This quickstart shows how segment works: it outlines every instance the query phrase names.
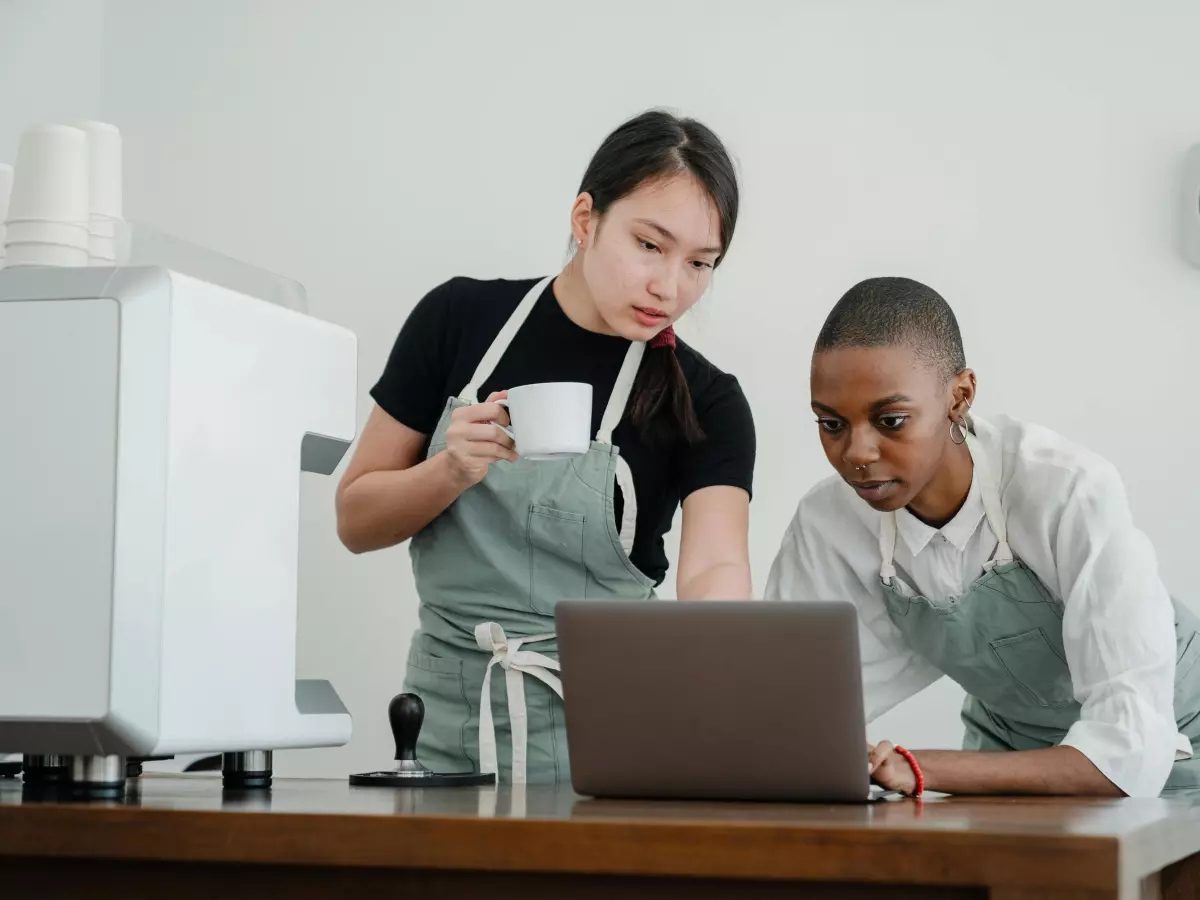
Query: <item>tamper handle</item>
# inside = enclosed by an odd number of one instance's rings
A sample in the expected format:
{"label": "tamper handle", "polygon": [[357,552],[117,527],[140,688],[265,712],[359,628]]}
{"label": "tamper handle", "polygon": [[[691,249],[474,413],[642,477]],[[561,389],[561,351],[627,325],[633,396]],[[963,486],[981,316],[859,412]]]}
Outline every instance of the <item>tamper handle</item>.
{"label": "tamper handle", "polygon": [[388,712],[390,726],[394,737],[396,751],[394,759],[402,761],[416,761],[416,747],[424,716],[424,706],[419,696],[411,693],[403,693],[393,698],[389,705]]}

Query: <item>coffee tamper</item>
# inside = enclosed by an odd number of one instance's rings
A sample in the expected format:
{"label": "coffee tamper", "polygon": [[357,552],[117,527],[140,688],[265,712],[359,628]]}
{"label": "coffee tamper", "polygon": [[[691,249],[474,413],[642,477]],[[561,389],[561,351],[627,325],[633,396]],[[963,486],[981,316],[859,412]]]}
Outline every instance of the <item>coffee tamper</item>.
{"label": "coffee tamper", "polygon": [[463,772],[459,773],[436,773],[429,770],[417,759],[415,750],[424,715],[424,704],[416,694],[406,693],[395,696],[388,706],[389,721],[395,742],[397,766],[391,770],[349,775],[349,784],[356,786],[408,787],[441,787],[494,785],[497,781],[494,773]]}

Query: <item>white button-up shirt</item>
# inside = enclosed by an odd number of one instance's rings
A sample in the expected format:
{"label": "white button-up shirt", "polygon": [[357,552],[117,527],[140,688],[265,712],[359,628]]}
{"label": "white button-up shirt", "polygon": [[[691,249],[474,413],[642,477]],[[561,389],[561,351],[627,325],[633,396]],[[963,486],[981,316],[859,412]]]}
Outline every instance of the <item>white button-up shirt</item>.
{"label": "white button-up shirt", "polygon": [[[990,422],[974,417],[975,433],[999,486],[1010,548],[1064,605],[1063,638],[1075,696],[1083,711],[1062,742],[1081,751],[1110,780],[1129,796],[1158,796],[1175,759],[1191,756],[1191,742],[1177,731],[1174,701],[1176,642],[1172,604],[1158,573],[1156,555],[1147,537],[1134,525],[1122,482],[1113,465],[1046,429],[999,416]],[[819,483],[802,499],[773,566],[766,591],[768,600],[850,600],[858,607],[865,707],[868,722],[937,680],[943,673],[909,646],[887,615],[880,575],[879,529],[882,517],[837,476]],[[899,578],[928,598],[943,599],[962,596],[980,575],[999,544],[987,522],[977,479],[959,513],[941,529],[933,529],[905,510],[898,511],[895,563]]]}

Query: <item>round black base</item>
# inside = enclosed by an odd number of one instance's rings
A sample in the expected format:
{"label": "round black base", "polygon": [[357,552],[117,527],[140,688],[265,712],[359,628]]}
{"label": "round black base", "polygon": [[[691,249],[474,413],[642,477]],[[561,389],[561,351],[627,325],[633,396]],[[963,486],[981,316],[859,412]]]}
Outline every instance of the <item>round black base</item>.
{"label": "round black base", "polygon": [[21,774],[23,763],[19,761],[15,762],[0,762],[0,778],[14,778]]}
{"label": "round black base", "polygon": [[225,772],[222,777],[223,788],[227,790],[262,790],[269,789],[272,784],[272,771],[265,772]]}
{"label": "round black base", "polygon": [[416,788],[439,787],[484,786],[496,784],[496,777],[494,773],[429,773],[417,775],[403,775],[393,771],[378,771],[349,775],[349,783],[353,786],[391,787],[403,787]]}

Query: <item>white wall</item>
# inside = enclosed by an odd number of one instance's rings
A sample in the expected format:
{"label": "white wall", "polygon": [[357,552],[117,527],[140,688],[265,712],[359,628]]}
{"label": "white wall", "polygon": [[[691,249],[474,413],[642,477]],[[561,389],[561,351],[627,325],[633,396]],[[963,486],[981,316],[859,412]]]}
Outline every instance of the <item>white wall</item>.
{"label": "white wall", "polygon": [[[807,408],[807,359],[816,331],[833,301],[861,276],[902,273],[928,281],[952,300],[981,386],[980,413],[1003,410],[1055,427],[1113,458],[1125,475],[1135,512],[1156,543],[1170,587],[1197,602],[1190,572],[1196,529],[1183,514],[1200,504],[1200,484],[1191,468],[1200,432],[1191,411],[1189,344],[1200,325],[1200,273],[1180,261],[1173,231],[1180,157],[1200,135],[1195,86],[1200,85],[1200,7],[1193,0],[1016,2],[748,2],[464,3],[108,0],[105,112],[126,133],[129,216],[301,280],[309,290],[312,313],[353,328],[361,337],[361,415],[398,327],[422,293],[453,274],[522,277],[548,272],[561,263],[573,190],[590,154],[607,130],[648,105],[668,105],[701,117],[727,139],[744,166],[744,214],[715,295],[684,330],[715,362],[739,375],[757,414],[760,444],[752,539],[756,583],[761,587],[796,498],[827,471]],[[313,477],[304,484],[300,661],[302,675],[331,678],[357,718],[349,748],[284,755],[278,770],[341,776],[391,759],[384,707],[400,685],[416,603],[404,548],[355,558],[337,544],[332,507],[335,480]],[[918,746],[954,746],[959,738],[956,688],[940,684],[887,717],[871,733]]]}
{"label": "white wall", "polygon": [[80,119],[100,117],[103,96],[105,0],[0,0],[0,162],[14,163],[21,132],[31,123],[42,121],[68,122]]}

